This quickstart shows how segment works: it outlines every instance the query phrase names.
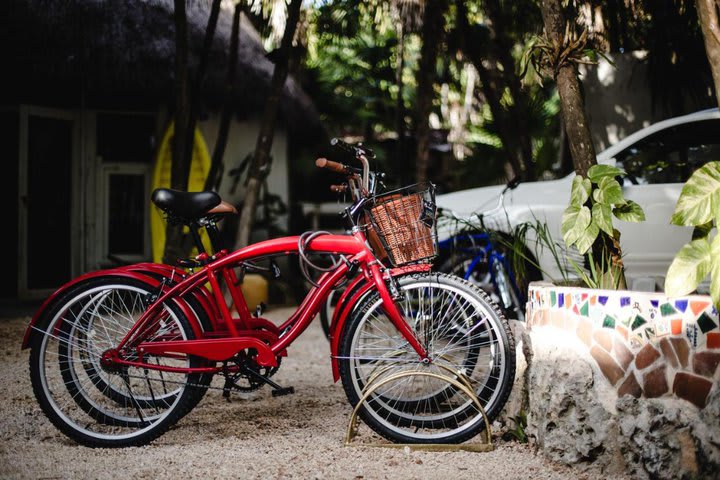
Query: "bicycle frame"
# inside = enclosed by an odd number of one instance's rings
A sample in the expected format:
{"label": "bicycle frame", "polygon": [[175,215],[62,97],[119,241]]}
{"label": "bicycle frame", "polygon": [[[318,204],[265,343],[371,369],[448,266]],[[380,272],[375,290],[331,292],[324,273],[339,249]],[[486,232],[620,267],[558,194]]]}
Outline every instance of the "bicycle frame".
{"label": "bicycle frame", "polygon": [[[26,333],[25,348],[41,313],[51,305],[54,298],[78,282],[98,276],[110,274],[138,279],[158,289],[158,298],[148,307],[115,348],[104,353],[103,361],[114,365],[138,367],[156,370],[193,373],[218,373],[222,368],[217,366],[197,367],[173,367],[156,365],[146,361],[145,356],[156,355],[168,356],[195,355],[215,362],[228,360],[243,350],[252,349],[257,352],[255,360],[259,365],[268,367],[277,366],[277,357],[286,355],[286,349],[308,326],[324,303],[331,290],[345,278],[351,266],[356,266],[362,273],[354,282],[363,294],[373,289],[378,291],[390,320],[416,352],[421,360],[427,360],[427,354],[400,313],[385,282],[392,277],[429,269],[429,265],[416,265],[386,271],[367,245],[363,232],[357,228],[352,235],[325,235],[314,238],[306,248],[306,252],[344,255],[346,260],[331,272],[325,273],[288,320],[278,327],[266,320],[252,317],[237,282],[233,269],[248,261],[277,256],[298,254],[300,237],[294,236],[264,241],[227,254],[223,252],[200,270],[188,276],[181,270],[168,266],[152,264],[141,264],[88,274],[66,285],[47,300],[35,316]],[[150,342],[143,342],[139,334],[152,326],[155,321],[163,315],[164,307],[169,301],[178,305],[191,323],[197,339]],[[216,330],[205,333],[195,314],[184,299],[189,294],[199,299]],[[336,314],[334,321],[335,328],[341,331],[350,310]],[[340,344],[337,340],[331,347],[334,377],[338,379],[336,358]],[[222,278],[233,299],[229,307],[219,286]],[[230,309],[233,305],[239,316],[233,319]],[[151,277],[149,273],[160,276],[163,280]],[[125,355],[136,350],[136,355]],[[178,283],[166,281],[171,278]],[[209,290],[203,286],[209,283]]]}

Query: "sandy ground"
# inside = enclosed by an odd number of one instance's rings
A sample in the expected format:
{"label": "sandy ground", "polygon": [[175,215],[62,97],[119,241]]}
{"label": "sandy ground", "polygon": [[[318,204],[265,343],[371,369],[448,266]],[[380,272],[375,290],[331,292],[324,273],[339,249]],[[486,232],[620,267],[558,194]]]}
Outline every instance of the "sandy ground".
{"label": "sandy ground", "polygon": [[[0,478],[242,478],[280,478],[401,479],[524,478],[543,479],[608,478],[599,472],[583,472],[550,463],[534,453],[532,447],[495,439],[496,449],[488,453],[448,452],[440,453],[365,447],[344,447],[343,442],[351,410],[340,384],[333,384],[328,354],[329,348],[316,321],[292,347],[275,379],[281,384],[295,386],[295,395],[273,398],[266,388],[244,397],[235,396],[228,403],[217,390],[210,391],[197,408],[150,446],[115,450],[80,447],[57,431],[44,416],[37,405],[30,385],[27,365],[28,351],[20,351],[21,338],[29,318],[0,319],[0,389],[3,393],[0,410]],[[373,440],[368,428],[361,425],[361,436],[365,441]],[[281,318],[290,310],[280,309],[265,316]]]}

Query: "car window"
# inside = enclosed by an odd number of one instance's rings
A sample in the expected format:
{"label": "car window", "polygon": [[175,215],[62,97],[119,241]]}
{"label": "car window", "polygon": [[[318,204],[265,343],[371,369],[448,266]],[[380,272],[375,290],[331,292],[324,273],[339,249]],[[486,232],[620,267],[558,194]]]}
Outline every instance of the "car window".
{"label": "car window", "polygon": [[693,171],[709,161],[720,160],[720,118],[693,122],[668,128],[653,134],[637,142],[616,155],[617,165],[626,171],[626,175],[623,179],[625,185],[636,184],[679,183],[686,181]]}

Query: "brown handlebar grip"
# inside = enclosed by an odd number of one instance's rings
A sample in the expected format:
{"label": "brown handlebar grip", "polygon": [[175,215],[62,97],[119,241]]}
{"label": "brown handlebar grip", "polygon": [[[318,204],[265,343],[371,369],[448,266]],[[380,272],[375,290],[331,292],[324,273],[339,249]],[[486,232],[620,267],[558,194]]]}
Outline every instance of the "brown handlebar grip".
{"label": "brown handlebar grip", "polygon": [[330,190],[335,193],[343,193],[347,191],[348,187],[348,185],[344,184],[341,184],[337,185],[332,185],[330,186]]}
{"label": "brown handlebar grip", "polygon": [[328,160],[325,158],[318,158],[315,163],[318,168],[324,168],[330,170],[334,172],[343,174],[347,173],[346,167],[340,163]]}

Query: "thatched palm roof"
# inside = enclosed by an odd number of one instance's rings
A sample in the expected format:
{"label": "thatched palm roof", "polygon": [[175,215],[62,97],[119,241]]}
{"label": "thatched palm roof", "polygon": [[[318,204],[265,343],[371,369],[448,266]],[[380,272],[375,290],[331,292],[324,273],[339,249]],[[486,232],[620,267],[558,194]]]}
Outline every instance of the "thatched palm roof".
{"label": "thatched palm roof", "polygon": [[[3,65],[3,83],[7,86],[0,94],[0,102],[69,106],[84,105],[103,108],[141,109],[160,104],[173,104],[174,44],[173,0],[3,0],[0,10],[0,55]],[[242,21],[234,107],[239,114],[246,116],[260,113],[268,91],[273,65],[266,57],[259,36],[247,20]],[[224,100],[223,89],[231,31],[232,11],[223,10],[219,18],[202,97],[206,109],[218,109]],[[317,113],[311,101],[294,80],[288,79],[280,113],[288,128],[296,135],[316,137],[322,132]],[[190,0],[187,8],[191,66],[197,63],[209,14],[210,0]]]}

